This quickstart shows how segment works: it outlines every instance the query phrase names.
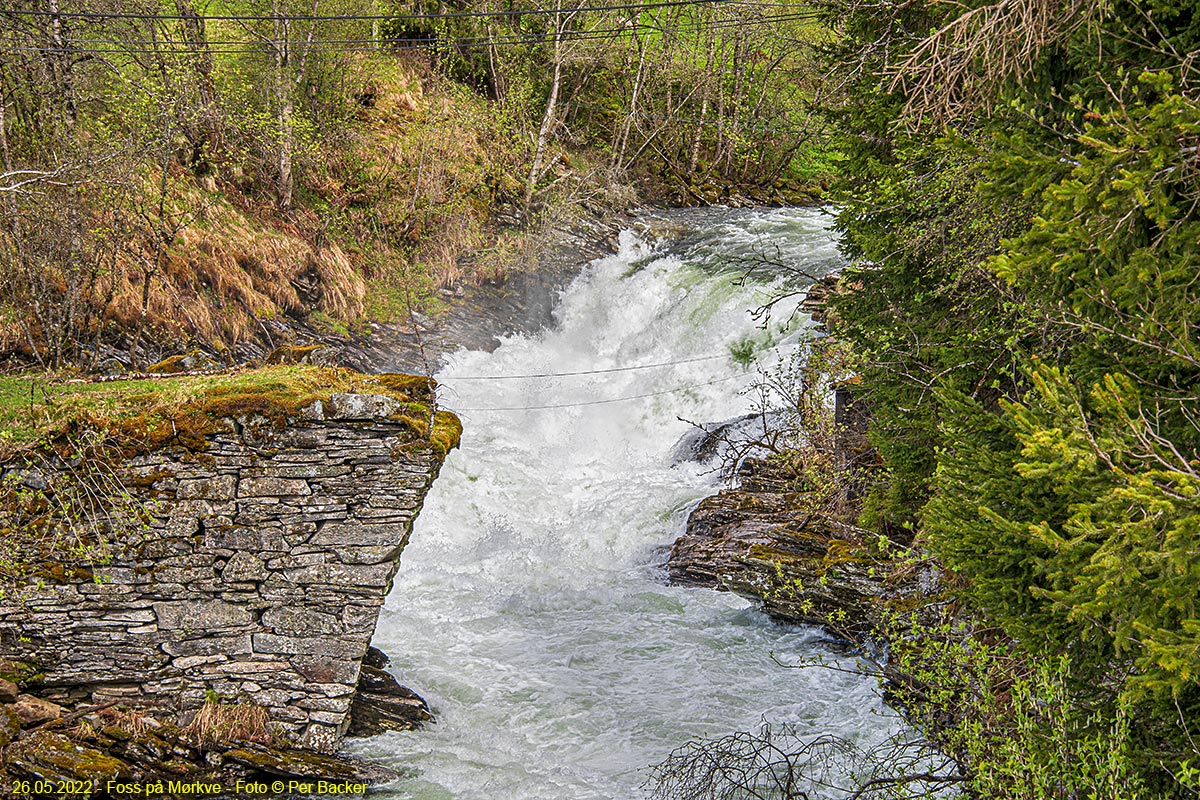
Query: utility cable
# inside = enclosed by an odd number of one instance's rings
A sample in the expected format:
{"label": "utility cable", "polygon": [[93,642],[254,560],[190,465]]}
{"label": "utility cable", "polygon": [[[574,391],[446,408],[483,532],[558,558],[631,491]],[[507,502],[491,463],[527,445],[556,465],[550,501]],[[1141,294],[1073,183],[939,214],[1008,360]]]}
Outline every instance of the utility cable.
{"label": "utility cable", "polygon": [[[682,25],[660,26],[653,23],[637,23],[633,26],[623,24],[618,27],[582,29],[577,31],[510,33],[489,36],[447,37],[430,35],[419,37],[393,36],[380,39],[363,37],[349,38],[326,38],[286,42],[296,47],[305,48],[326,45],[372,45],[380,49],[393,49],[416,43],[431,43],[447,45],[501,44],[511,41],[553,41],[556,37],[564,41],[571,41],[629,32],[635,28],[675,33],[696,30],[710,30],[798,19],[793,14],[750,19],[717,21],[708,22],[696,21]],[[209,52],[230,52],[222,48],[254,46],[276,46],[278,42],[266,37],[250,39],[205,39],[201,48],[192,42],[119,38],[82,38],[61,46],[30,46],[7,48],[14,50],[37,50],[51,52],[79,52],[105,44],[114,52],[134,51],[132,46],[148,48],[155,52],[176,52],[186,55],[194,55]]]}
{"label": "utility cable", "polygon": [[567,372],[514,375],[486,376],[481,375],[463,376],[449,376],[443,379],[439,379],[439,383],[452,384],[456,381],[479,380],[506,380],[562,377],[617,373],[664,367],[722,359],[731,357],[729,353],[711,355],[660,363]]}
{"label": "utility cable", "polygon": [[[395,51],[415,44],[432,44],[463,49],[471,49],[496,46],[547,43],[558,39],[565,42],[587,41],[605,39],[631,30],[630,26],[624,25],[617,28],[521,34],[517,33],[486,37],[414,37],[375,39],[319,39],[294,43],[300,47],[325,51],[348,52]],[[199,53],[214,55],[255,54],[276,43],[269,40],[207,40],[199,52],[194,44],[183,42],[113,39],[84,39],[62,46],[0,46],[0,53],[28,52],[109,55],[158,54],[170,53],[193,56]],[[734,21],[697,22],[687,25],[676,25],[663,28],[647,23],[636,23],[637,28],[676,33],[691,31],[722,29],[800,20],[807,16],[798,14],[761,17]]]}
{"label": "utility cable", "polygon": [[532,406],[521,406],[474,408],[454,408],[446,406],[447,410],[455,412],[525,411],[559,409],[603,405],[676,393],[704,387],[732,380],[742,376],[736,374],[710,381],[666,390],[610,399]]}
{"label": "utility cable", "polygon": [[[465,12],[356,15],[200,15],[199,20],[206,21],[267,22],[322,22],[420,20],[456,18],[497,18],[527,16],[556,16],[592,11],[642,10],[670,7],[725,4],[731,0],[663,0],[659,2],[618,4],[551,9],[517,9],[502,11],[477,11]],[[176,14],[156,14],[132,12],[52,11],[33,9],[3,9],[0,13],[7,15],[43,17],[62,19],[119,19],[165,21],[191,21],[198,18]]]}

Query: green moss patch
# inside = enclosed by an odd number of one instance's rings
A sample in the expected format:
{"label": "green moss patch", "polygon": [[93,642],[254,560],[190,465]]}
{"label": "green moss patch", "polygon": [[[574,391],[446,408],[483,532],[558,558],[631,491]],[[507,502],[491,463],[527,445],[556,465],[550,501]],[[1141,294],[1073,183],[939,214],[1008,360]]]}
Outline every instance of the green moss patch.
{"label": "green moss patch", "polygon": [[39,682],[43,675],[41,665],[28,661],[13,659],[2,659],[0,663],[0,678],[11,682],[24,689]]}
{"label": "green moss patch", "polygon": [[82,781],[90,783],[97,789],[112,780],[130,780],[133,774],[126,764],[102,752],[79,744],[60,734],[43,731],[8,746],[6,750],[6,762],[10,772],[23,777],[53,781]]}
{"label": "green moss patch", "polygon": [[[160,446],[179,445],[198,450],[205,447],[207,436],[222,428],[223,417],[261,417],[280,428],[317,400],[328,402],[333,394],[343,392],[385,395],[406,404],[404,417],[418,420],[427,415],[435,383],[426,377],[403,375],[366,375],[343,369],[304,365],[286,365],[214,375],[184,376],[102,382],[71,381],[44,375],[0,376],[0,463],[21,449],[49,444],[60,450],[59,456],[72,457],[74,434],[90,431],[102,434],[126,453],[153,449]],[[430,432],[427,425],[414,426],[414,433],[429,440],[442,452],[456,445],[461,427],[453,416],[440,411]]]}
{"label": "green moss patch", "polygon": [[430,433],[429,438],[435,449],[444,455],[451,449],[459,445],[463,428],[461,422],[457,416],[449,412],[439,411],[435,416],[432,430]]}

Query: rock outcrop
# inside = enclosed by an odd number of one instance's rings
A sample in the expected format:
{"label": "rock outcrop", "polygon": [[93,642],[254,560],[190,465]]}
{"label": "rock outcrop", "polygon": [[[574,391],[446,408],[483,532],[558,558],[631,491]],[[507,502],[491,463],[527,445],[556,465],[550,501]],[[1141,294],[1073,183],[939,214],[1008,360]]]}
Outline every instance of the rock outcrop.
{"label": "rock outcrop", "polygon": [[936,571],[926,565],[904,566],[878,553],[875,543],[861,539],[863,532],[816,509],[785,462],[747,458],[739,468],[740,488],[725,490],[702,501],[689,517],[686,533],[674,543],[667,567],[673,583],[719,589],[761,602],[764,611],[781,622],[821,625],[849,640],[864,641],[880,629],[888,610],[913,610],[933,600],[940,587]]}
{"label": "rock outcrop", "polygon": [[[248,793],[296,794],[314,792],[321,781],[330,792],[360,795],[368,785],[395,780],[397,775],[388,769],[341,756],[324,755],[278,743],[265,744],[248,729],[221,731],[222,737],[207,736],[198,726],[181,727],[122,704],[100,706],[71,713],[46,701],[38,701],[54,712],[35,719],[23,717],[21,700],[10,703],[0,700],[0,746],[4,747],[0,783],[0,797],[58,797],[75,794],[100,797],[150,795],[167,797],[220,794],[251,782],[262,787]],[[226,704],[223,708],[238,714],[239,706]],[[271,786],[283,778],[282,791]],[[14,662],[0,662],[1,669]]]}
{"label": "rock outcrop", "polygon": [[200,448],[169,442],[123,461],[115,473],[132,494],[143,517],[136,533],[125,533],[110,562],[68,570],[46,569],[0,603],[0,651],[41,664],[38,695],[69,708],[99,707],[117,700],[165,710],[195,709],[214,697],[248,701],[267,710],[272,724],[302,747],[321,752],[334,752],[346,731],[364,657],[413,522],[449,448],[457,444],[458,421],[444,412],[413,420],[427,409],[386,394],[335,393],[306,405],[284,421],[251,413],[219,419]]}
{"label": "rock outcrop", "polygon": [[394,676],[382,669],[363,664],[351,712],[351,721],[348,733],[352,736],[368,736],[390,731],[401,731],[412,730],[433,719],[428,705],[424,699],[406,687],[400,685]]}

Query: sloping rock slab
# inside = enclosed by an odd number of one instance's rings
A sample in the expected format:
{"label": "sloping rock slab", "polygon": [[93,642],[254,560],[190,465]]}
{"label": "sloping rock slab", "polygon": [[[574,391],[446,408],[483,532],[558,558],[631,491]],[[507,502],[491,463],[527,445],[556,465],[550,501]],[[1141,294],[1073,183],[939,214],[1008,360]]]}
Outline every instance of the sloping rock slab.
{"label": "sloping rock slab", "polygon": [[240,765],[254,772],[296,779],[320,779],[333,783],[377,784],[390,782],[399,778],[398,774],[384,767],[359,761],[343,756],[333,757],[309,751],[268,748],[250,744],[245,744],[222,754],[226,765],[231,763]]}
{"label": "sloping rock slab", "polygon": [[891,561],[871,556],[858,537],[860,532],[816,510],[783,464],[761,459],[746,459],[741,469],[742,487],[724,491],[703,500],[688,518],[687,532],[674,543],[667,566],[672,583],[729,591],[761,603],[764,611],[780,622],[822,625],[840,637],[863,642],[879,630],[888,609],[919,608],[938,588],[937,577],[918,570],[897,571]]}
{"label": "sloping rock slab", "polygon": [[133,775],[125,763],[109,755],[78,743],[60,734],[49,732],[41,732],[36,735],[25,737],[10,745],[5,751],[5,764],[10,775],[34,780],[61,781],[88,781],[96,792],[110,780],[129,780]]}
{"label": "sloping rock slab", "polygon": [[387,731],[404,731],[413,730],[434,719],[425,700],[409,689],[400,685],[392,675],[382,669],[364,665],[361,670],[358,688],[351,710],[350,736],[371,736]]}

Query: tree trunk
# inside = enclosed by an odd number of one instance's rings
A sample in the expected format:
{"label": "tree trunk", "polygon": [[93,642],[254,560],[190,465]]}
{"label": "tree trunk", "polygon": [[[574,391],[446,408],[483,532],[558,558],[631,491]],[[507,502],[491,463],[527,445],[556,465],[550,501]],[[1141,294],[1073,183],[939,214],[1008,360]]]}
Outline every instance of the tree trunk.
{"label": "tree trunk", "polygon": [[499,103],[503,102],[505,94],[505,88],[502,75],[497,64],[497,55],[496,48],[493,38],[493,28],[490,19],[486,24],[486,33],[488,41],[488,66],[493,100]]}
{"label": "tree trunk", "polygon": [[293,150],[293,130],[292,119],[294,112],[291,81],[288,74],[289,60],[290,22],[281,15],[279,0],[274,0],[273,9],[275,42],[276,79],[275,84],[278,122],[277,175],[277,208],[285,213],[291,209],[293,190],[292,160]]}
{"label": "tree trunk", "polygon": [[712,68],[715,52],[715,40],[711,41],[703,79],[704,83],[701,106],[698,119],[696,121],[694,134],[689,162],[688,173],[689,178],[697,169],[702,141],[703,128],[705,124],[705,119],[708,112],[712,73]]}
{"label": "tree trunk", "polygon": [[[527,222],[530,215],[536,186],[541,176],[546,147],[555,126],[557,101],[561,85],[563,56],[562,35],[564,21],[560,13],[555,13],[554,49],[553,59],[554,67],[551,86],[536,143],[534,158],[528,178],[524,202],[524,209]],[[555,11],[561,11],[561,0],[559,1]]]}
{"label": "tree trunk", "polygon": [[204,18],[194,8],[195,0],[175,0],[176,11],[181,18],[181,26],[185,43],[191,55],[190,61],[199,101],[198,119],[194,121],[185,119],[181,120],[193,148],[189,165],[197,175],[207,173],[209,159],[220,143],[220,115],[213,75],[213,57],[207,41]]}
{"label": "tree trunk", "polygon": [[53,52],[50,56],[56,65],[57,77],[62,95],[64,108],[71,123],[77,121],[77,106],[72,71],[72,65],[60,10],[59,0],[48,0],[47,6],[50,13],[50,36]]}
{"label": "tree trunk", "polygon": [[13,170],[10,150],[7,136],[6,103],[3,98],[0,98],[0,156],[3,160],[4,168],[6,172],[12,172]]}
{"label": "tree trunk", "polygon": [[634,81],[629,107],[618,138],[618,145],[614,150],[613,166],[620,169],[626,166],[623,162],[632,123],[637,111],[637,106],[643,81],[646,58],[648,47],[644,45],[635,28],[634,33],[634,39],[639,51],[639,59]]}
{"label": "tree trunk", "polygon": [[151,245],[151,255],[144,265],[139,318],[129,347],[129,357],[132,365],[141,368],[140,359],[137,351],[145,331],[152,285],[154,279],[161,270],[166,254],[167,243],[175,234],[167,229],[166,220],[166,203],[169,186],[168,181],[172,132],[169,128],[164,133],[161,143],[159,164],[160,170],[159,195],[153,215],[142,213],[148,228]]}

